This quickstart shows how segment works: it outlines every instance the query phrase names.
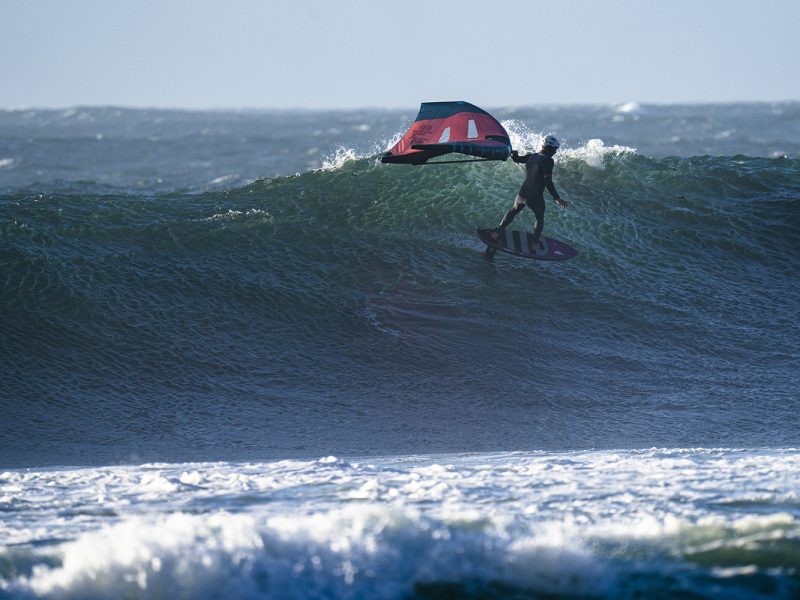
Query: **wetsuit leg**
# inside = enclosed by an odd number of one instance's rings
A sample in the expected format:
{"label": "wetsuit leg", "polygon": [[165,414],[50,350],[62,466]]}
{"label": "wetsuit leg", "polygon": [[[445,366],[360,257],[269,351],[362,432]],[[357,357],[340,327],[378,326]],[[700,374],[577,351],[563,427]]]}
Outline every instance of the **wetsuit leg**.
{"label": "wetsuit leg", "polygon": [[539,241],[543,228],[545,207],[544,199],[542,198],[529,203],[530,208],[534,213],[536,221],[533,235],[536,242]]}
{"label": "wetsuit leg", "polygon": [[521,205],[518,209],[516,204],[506,214],[502,220],[498,228],[504,230],[524,208],[524,205]]}
{"label": "wetsuit leg", "polygon": [[498,228],[503,231],[524,208],[526,204],[524,200],[518,195],[516,196],[515,201],[513,206],[506,214],[502,220]]}

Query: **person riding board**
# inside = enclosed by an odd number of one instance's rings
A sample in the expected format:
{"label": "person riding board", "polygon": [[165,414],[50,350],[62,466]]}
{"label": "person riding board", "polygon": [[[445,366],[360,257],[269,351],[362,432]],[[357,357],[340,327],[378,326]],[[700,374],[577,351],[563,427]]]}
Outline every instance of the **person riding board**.
{"label": "person riding board", "polygon": [[[552,176],[554,165],[553,157],[560,146],[558,139],[553,135],[549,135],[544,138],[541,152],[520,156],[516,150],[512,151],[511,157],[514,162],[526,165],[526,177],[515,199],[514,205],[506,214],[497,228],[490,233],[493,240],[499,239],[501,233],[527,205],[534,213],[536,220],[532,243],[530,249],[531,253],[541,249],[540,238],[544,223],[545,202],[543,194],[545,187],[562,209],[568,206],[567,201],[561,198],[556,190],[552,180]],[[486,257],[492,259],[496,249],[487,246]]]}

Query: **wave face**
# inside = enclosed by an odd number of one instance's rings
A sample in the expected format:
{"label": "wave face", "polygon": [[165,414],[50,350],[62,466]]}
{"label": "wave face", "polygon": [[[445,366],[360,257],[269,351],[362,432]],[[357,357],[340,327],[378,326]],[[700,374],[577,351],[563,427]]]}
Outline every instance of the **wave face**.
{"label": "wave face", "polygon": [[[545,232],[579,248],[580,257],[566,264],[548,265],[499,256],[493,265],[484,263],[474,229],[499,222],[520,182],[520,171],[512,163],[406,168],[379,164],[374,158],[344,160],[336,167],[260,181],[239,188],[188,195],[11,194],[0,204],[5,411],[16,425],[3,431],[2,446],[13,456],[52,460],[99,460],[230,458],[234,453],[349,451],[439,451],[709,444],[756,446],[800,443],[797,412],[800,161],[792,159],[733,157],[651,158],[628,151],[583,147],[559,159],[556,182],[573,203],[566,212],[549,205]],[[532,215],[522,214],[517,224],[532,227]]]}
{"label": "wave face", "polygon": [[[675,449],[667,450],[396,457],[366,462],[327,459],[265,463],[208,463],[14,471],[0,474],[5,517],[28,526],[7,529],[7,548],[0,547],[0,598],[188,598],[433,600],[447,598],[543,599],[668,598],[729,599],[796,598],[800,592],[800,456],[796,450],[770,451]],[[59,502],[48,501],[57,489]]]}

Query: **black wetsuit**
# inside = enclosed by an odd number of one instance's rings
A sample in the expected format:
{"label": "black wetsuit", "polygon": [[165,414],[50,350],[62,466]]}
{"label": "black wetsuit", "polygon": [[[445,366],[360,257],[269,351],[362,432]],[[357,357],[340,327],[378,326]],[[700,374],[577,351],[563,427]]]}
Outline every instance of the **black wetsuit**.
{"label": "black wetsuit", "polygon": [[526,164],[526,177],[518,193],[519,197],[523,203],[515,202],[514,206],[507,213],[500,224],[499,229],[505,229],[526,204],[533,211],[536,218],[536,223],[534,233],[534,238],[537,242],[541,234],[544,222],[545,203],[543,194],[545,187],[554,199],[559,197],[552,180],[554,161],[552,157],[542,152],[520,156],[513,152],[512,157],[513,162]]}

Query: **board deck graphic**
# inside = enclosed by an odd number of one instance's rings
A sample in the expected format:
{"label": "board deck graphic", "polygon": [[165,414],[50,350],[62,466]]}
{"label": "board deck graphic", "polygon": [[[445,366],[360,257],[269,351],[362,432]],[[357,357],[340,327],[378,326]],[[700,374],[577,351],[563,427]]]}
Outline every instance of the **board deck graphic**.
{"label": "board deck graphic", "polygon": [[[554,261],[562,261],[570,259],[577,255],[577,251],[569,245],[556,239],[545,237],[540,237],[541,249],[531,251],[531,246],[534,242],[532,233],[509,229],[501,230],[479,228],[478,233],[479,237],[488,247],[507,253],[522,257],[539,260]],[[500,234],[496,241],[491,234],[496,231]]]}

